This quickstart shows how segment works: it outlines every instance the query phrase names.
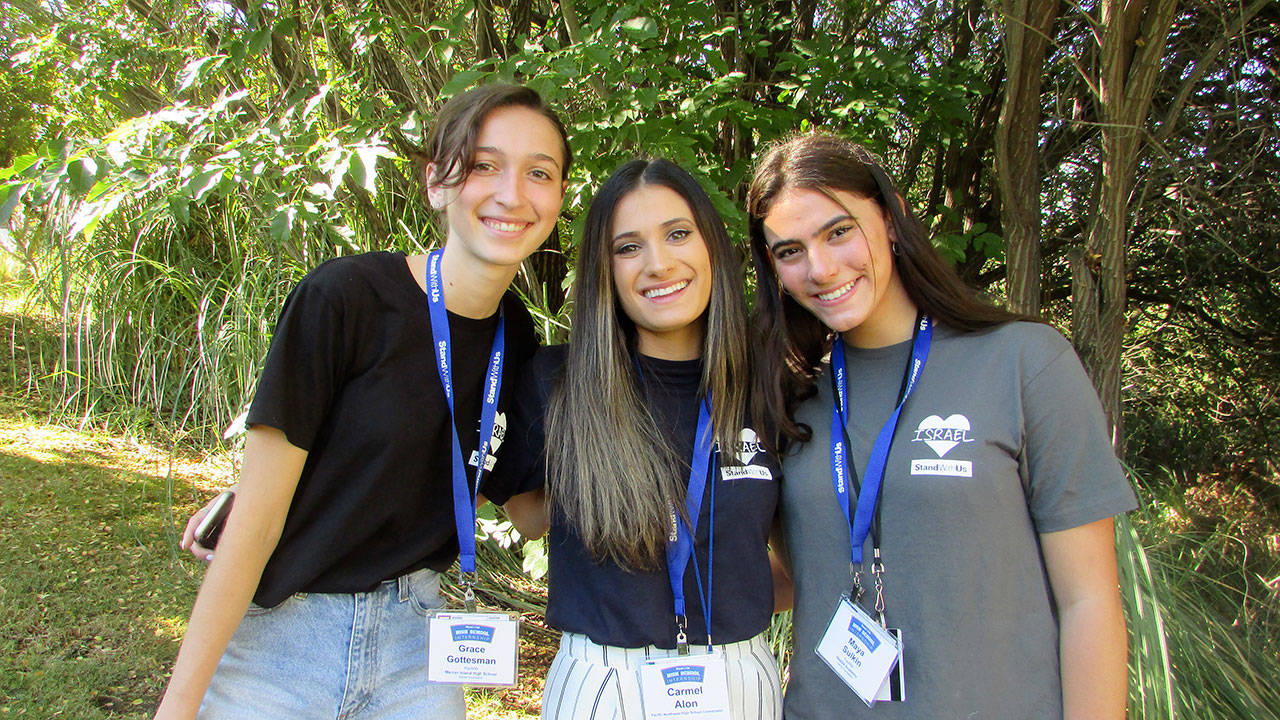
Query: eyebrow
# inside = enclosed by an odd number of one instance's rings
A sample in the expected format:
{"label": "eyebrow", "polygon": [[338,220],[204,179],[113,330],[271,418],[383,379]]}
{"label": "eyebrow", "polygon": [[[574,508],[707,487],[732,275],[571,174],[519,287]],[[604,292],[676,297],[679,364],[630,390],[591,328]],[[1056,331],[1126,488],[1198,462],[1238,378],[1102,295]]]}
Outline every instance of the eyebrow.
{"label": "eyebrow", "polygon": [[[558,171],[560,168],[560,161],[553,157],[547,154],[539,152],[530,153],[530,157],[550,162],[556,166]],[[478,146],[474,149],[477,153],[484,152],[504,157],[508,154],[496,147],[490,146]]]}
{"label": "eyebrow", "polygon": [[[669,220],[659,225],[663,230],[681,224],[688,224],[696,227],[696,224],[690,219],[681,216]],[[621,239],[640,236],[638,231],[626,231],[615,235],[612,239],[614,243]]]}
{"label": "eyebrow", "polygon": [[[830,219],[815,231],[814,236],[820,235],[837,225],[847,221],[856,221],[853,217],[847,214],[841,214]],[[769,249],[772,250],[777,247],[784,244],[800,242],[799,238],[788,238],[786,239],[781,239],[769,245]]]}

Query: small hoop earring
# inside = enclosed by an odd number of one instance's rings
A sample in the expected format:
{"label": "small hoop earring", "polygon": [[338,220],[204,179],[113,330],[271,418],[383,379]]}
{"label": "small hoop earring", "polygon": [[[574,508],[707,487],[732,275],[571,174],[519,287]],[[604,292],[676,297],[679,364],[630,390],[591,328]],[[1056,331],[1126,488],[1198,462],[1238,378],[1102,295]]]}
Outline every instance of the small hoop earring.
{"label": "small hoop earring", "polygon": [[901,256],[901,250],[897,242],[891,242],[891,253],[895,256]]}

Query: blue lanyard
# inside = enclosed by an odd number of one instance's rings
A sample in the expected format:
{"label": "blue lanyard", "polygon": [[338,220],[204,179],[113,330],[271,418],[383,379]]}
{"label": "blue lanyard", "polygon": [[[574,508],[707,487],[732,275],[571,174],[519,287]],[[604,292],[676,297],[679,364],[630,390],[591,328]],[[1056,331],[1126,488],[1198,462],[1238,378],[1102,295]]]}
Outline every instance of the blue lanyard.
{"label": "blue lanyard", "polygon": [[443,294],[440,272],[441,249],[428,254],[427,268],[429,316],[437,367],[452,421],[452,478],[454,513],[459,547],[459,560],[469,606],[474,602],[471,586],[476,568],[475,526],[476,522],[476,495],[479,490],[492,437],[501,385],[502,361],[505,347],[504,320],[500,304],[498,322],[493,341],[481,410],[481,420],[474,489],[468,488],[466,471],[457,429],[457,418],[454,412],[454,395],[451,372],[450,332]]}
{"label": "blue lanyard", "polygon": [[851,562],[855,567],[862,563],[863,547],[874,518],[878,513],[878,503],[892,439],[896,431],[902,409],[910,395],[927,360],[932,336],[932,322],[928,316],[920,316],[916,325],[906,378],[896,408],[882,427],[874,443],[867,467],[867,476],[858,491],[856,510],[850,518],[850,483],[857,483],[848,460],[848,450],[845,438],[845,421],[848,411],[846,367],[844,344],[838,337],[831,351],[833,379],[836,395],[833,404],[831,427],[831,457],[832,479],[840,506],[850,526]]}
{"label": "blue lanyard", "polygon": [[[700,403],[686,502],[687,524],[676,520],[676,540],[668,542],[666,552],[669,579],[674,599],[674,606],[677,625],[677,649],[682,654],[687,653],[687,639],[685,633],[686,606],[684,588],[684,577],[694,549],[695,535],[704,493],[708,480],[710,462],[713,450],[709,404],[705,398]],[[695,573],[704,613],[708,642],[710,646],[711,628],[710,600],[713,565],[712,545],[708,555],[708,575],[707,592],[703,595],[700,574],[694,557]],[[714,503],[715,483],[711,485],[711,518],[709,528],[709,538],[714,536]]]}

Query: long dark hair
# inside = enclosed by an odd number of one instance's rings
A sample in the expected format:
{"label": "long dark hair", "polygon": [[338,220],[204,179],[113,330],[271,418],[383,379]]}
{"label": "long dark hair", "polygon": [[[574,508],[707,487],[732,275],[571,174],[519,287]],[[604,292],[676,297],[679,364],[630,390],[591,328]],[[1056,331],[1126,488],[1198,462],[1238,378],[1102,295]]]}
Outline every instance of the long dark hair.
{"label": "long dark hair", "polygon": [[701,390],[712,398],[712,422],[719,447],[732,448],[744,423],[749,379],[749,354],[745,345],[747,320],[742,288],[742,266],[721,219],[704,190],[689,173],[667,160],[656,159],[630,161],[614,172],[601,187],[590,205],[579,251],[570,342],[563,372],[550,398],[546,424],[549,503],[566,518],[592,554],[634,569],[652,569],[663,559],[673,508],[683,508],[680,462],[644,404],[632,360],[637,341],[635,325],[620,306],[612,275],[612,223],[617,206],[628,194],[645,185],[665,186],[688,203],[711,260],[711,291],[701,352],[703,364]]}
{"label": "long dark hair", "polygon": [[833,332],[782,289],[773,266],[762,223],[780,193],[789,188],[813,189],[835,199],[833,190],[875,200],[885,214],[898,248],[891,258],[907,294],[918,309],[948,327],[967,332],[1025,318],[988,303],[967,286],[952,267],[935,251],[923,228],[880,164],[868,150],[848,140],[830,135],[814,133],[790,137],[770,147],[759,162],[748,190],[751,252],[759,284],[753,322],[758,335],[752,412],[759,426],[775,428],[781,437],[768,439],[775,448],[780,440],[808,441],[811,429],[794,421],[795,406],[815,392],[814,383],[822,359],[833,341]]}

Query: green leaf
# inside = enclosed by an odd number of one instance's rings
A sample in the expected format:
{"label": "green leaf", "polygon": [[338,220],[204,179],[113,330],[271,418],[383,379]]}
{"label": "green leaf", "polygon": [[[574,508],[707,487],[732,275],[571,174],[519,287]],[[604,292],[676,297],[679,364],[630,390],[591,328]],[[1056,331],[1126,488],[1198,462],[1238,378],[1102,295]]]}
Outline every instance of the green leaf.
{"label": "green leaf", "polygon": [[444,85],[441,89],[440,95],[446,97],[454,95],[472,86],[475,82],[489,74],[488,72],[479,70],[462,70],[452,76]]}
{"label": "green leaf", "polygon": [[12,215],[22,197],[26,192],[30,186],[29,182],[15,185],[8,185],[0,187],[0,228],[8,227]]}
{"label": "green leaf", "polygon": [[658,33],[658,27],[656,22],[652,18],[643,16],[630,19],[622,23],[620,27],[623,32],[634,40],[645,40],[657,37]]}
{"label": "green leaf", "polygon": [[184,226],[190,222],[189,197],[185,195],[173,195],[168,198],[168,204],[170,213],[178,224]]}
{"label": "green leaf", "polygon": [[69,238],[74,239],[83,232],[85,236],[86,241],[91,240],[94,232],[103,219],[108,218],[115,210],[125,196],[122,194],[109,197],[99,202],[86,203],[73,215]]}
{"label": "green leaf", "polygon": [[526,541],[522,548],[523,561],[522,566],[523,571],[533,579],[537,580],[542,578],[548,573],[548,558],[545,545],[545,539],[540,539]]}
{"label": "green leaf", "polygon": [[177,78],[178,86],[175,90],[175,93],[181,93],[201,79],[201,68],[215,58],[214,56],[205,56],[191,61],[180,71]]}
{"label": "green leaf", "polygon": [[410,112],[400,128],[406,139],[410,142],[416,145],[422,145],[425,141],[425,129],[416,110]]}
{"label": "green leaf", "polygon": [[91,201],[97,200],[115,185],[112,178],[108,177],[97,181],[88,192],[86,196],[86,200]]}
{"label": "green leaf", "polygon": [[287,242],[293,232],[297,213],[297,209],[292,206],[285,206],[278,209],[269,227],[269,236],[275,241],[282,244]]}
{"label": "green leaf", "polygon": [[216,186],[223,176],[224,171],[221,167],[210,170],[206,170],[194,175],[184,188],[183,192],[194,201],[199,202]]}
{"label": "green leaf", "polygon": [[355,148],[354,154],[357,161],[351,165],[350,171],[355,181],[371,194],[376,193],[376,165],[378,157],[382,154],[379,146],[360,145]]}
{"label": "green leaf", "polygon": [[10,167],[6,168],[0,168],[0,180],[5,180],[9,178],[22,173],[34,165],[42,159],[38,155],[32,154],[20,156],[15,159]]}
{"label": "green leaf", "polygon": [[271,32],[270,28],[262,27],[250,33],[248,37],[247,46],[249,56],[255,56],[261,53],[267,47],[270,42],[271,36]]}
{"label": "green leaf", "polygon": [[67,167],[68,174],[73,190],[79,194],[85,193],[92,188],[95,182],[98,169],[96,161],[89,157],[83,157],[69,163]]}

